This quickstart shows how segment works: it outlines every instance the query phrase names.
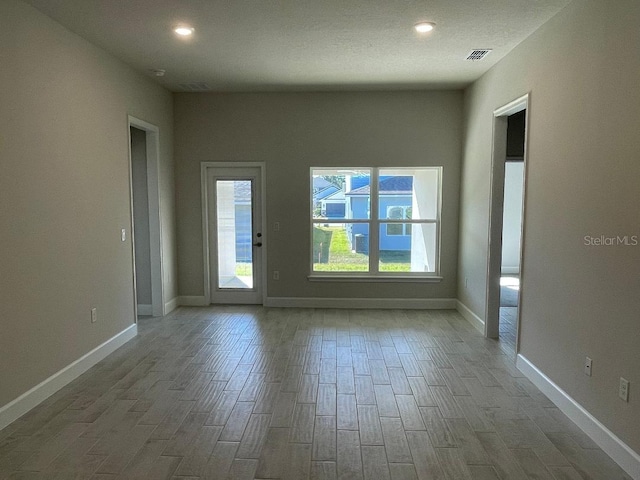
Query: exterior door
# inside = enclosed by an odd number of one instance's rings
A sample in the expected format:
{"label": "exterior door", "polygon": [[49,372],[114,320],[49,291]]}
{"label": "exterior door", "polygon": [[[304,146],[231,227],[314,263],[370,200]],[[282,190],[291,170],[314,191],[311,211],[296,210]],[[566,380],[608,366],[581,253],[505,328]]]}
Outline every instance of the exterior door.
{"label": "exterior door", "polygon": [[215,167],[208,169],[207,175],[209,226],[209,243],[211,303],[250,304],[263,304],[262,281],[262,214],[261,169],[257,167]]}

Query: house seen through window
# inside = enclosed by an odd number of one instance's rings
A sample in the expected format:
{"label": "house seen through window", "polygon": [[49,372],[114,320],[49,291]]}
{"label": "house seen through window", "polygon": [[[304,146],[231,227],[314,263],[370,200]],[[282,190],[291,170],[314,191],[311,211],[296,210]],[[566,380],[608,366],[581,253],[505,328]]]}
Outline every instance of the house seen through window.
{"label": "house seen through window", "polygon": [[389,276],[400,275],[435,276],[439,274],[439,248],[441,183],[442,167],[406,168],[311,168],[311,180],[312,274],[362,275]]}

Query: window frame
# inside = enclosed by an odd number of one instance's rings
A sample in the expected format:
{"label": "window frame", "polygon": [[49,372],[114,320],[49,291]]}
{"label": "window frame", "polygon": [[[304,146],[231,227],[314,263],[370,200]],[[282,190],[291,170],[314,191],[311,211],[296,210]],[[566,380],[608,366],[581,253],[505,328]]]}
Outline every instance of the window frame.
{"label": "window frame", "polygon": [[[332,166],[314,166],[309,169],[310,193],[309,197],[310,239],[309,243],[310,249],[308,254],[309,262],[309,271],[308,280],[315,281],[408,281],[437,282],[442,280],[440,274],[441,254],[441,234],[442,230],[441,221],[443,178],[443,166],[405,166],[401,167],[389,166],[376,167]],[[406,170],[408,175],[411,171],[427,169],[437,171],[437,199],[436,214],[434,219],[402,219],[392,220],[385,218],[380,218],[379,210],[380,204],[379,185],[380,171],[390,170],[399,171]],[[313,178],[314,172],[324,170],[353,170],[369,172],[369,218],[363,219],[341,218],[343,219],[314,218],[313,191]],[[404,224],[435,224],[436,229],[435,240],[435,267],[434,272],[387,272],[379,270],[380,248],[380,230],[382,225],[387,225],[391,223]],[[369,260],[368,271],[364,272],[354,271],[314,271],[313,246],[313,231],[315,225],[348,224],[365,224],[369,226],[369,245],[368,252]],[[403,234],[406,227],[403,225]]]}

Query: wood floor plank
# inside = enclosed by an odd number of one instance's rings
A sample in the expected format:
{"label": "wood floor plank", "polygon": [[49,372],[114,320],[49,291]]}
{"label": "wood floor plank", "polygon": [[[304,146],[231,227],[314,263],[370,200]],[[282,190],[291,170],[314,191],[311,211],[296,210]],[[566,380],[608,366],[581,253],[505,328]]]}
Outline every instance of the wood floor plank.
{"label": "wood floor plank", "polygon": [[338,479],[350,479],[357,480],[363,478],[362,458],[361,457],[359,433],[356,431],[338,430],[337,435],[337,471]]}
{"label": "wood floor plank", "polygon": [[468,465],[485,465],[490,464],[489,458],[478,438],[465,419],[446,419],[445,421],[455,440],[455,441],[462,453],[463,458]]}
{"label": "wood floor plank", "polygon": [[337,428],[341,430],[358,430],[358,422],[356,404],[356,399],[355,395],[337,394]]}
{"label": "wood floor plank", "polygon": [[256,400],[254,407],[254,413],[265,414],[269,414],[273,413],[280,390],[280,383],[264,383]]}
{"label": "wood floor plank", "polygon": [[390,381],[394,394],[408,395],[412,395],[412,390],[406,375],[404,369],[400,367],[388,367],[387,370],[389,375]]}
{"label": "wood floor plank", "polygon": [[484,338],[456,311],[305,309],[230,306],[182,307],[164,317],[138,320],[138,336],[0,432],[0,479],[75,480],[159,479],[186,480],[225,479],[390,479],[409,480],[476,479],[606,480],[630,478],[514,366],[515,313],[501,311],[501,341]]}
{"label": "wood floor plank", "polygon": [[455,401],[454,395],[452,395],[448,387],[436,386],[431,386],[430,388],[433,396],[439,408],[441,413],[444,418],[465,418],[464,413]]}
{"label": "wood floor plank", "polygon": [[313,437],[313,460],[320,461],[336,461],[336,416],[316,416]]}
{"label": "wood floor plank", "polygon": [[250,373],[244,386],[239,396],[238,401],[243,402],[255,402],[263,386],[266,374],[260,373]]}
{"label": "wood floor plank", "polygon": [[244,433],[237,452],[237,457],[241,459],[258,459],[265,441],[271,420],[271,414],[252,414],[250,418]]}
{"label": "wood floor plank", "polygon": [[[474,480],[462,456],[462,452],[455,448],[436,448],[435,450],[440,464],[444,473],[444,478],[448,480]],[[511,477],[515,480],[515,478],[520,478],[524,479],[526,477]]]}
{"label": "wood floor plank", "polygon": [[290,433],[289,428],[275,428],[271,427],[268,431],[266,440],[260,456],[256,473],[256,478],[280,478],[284,473],[286,464],[288,460],[288,440]]}
{"label": "wood floor plank", "polygon": [[243,436],[246,427],[254,407],[253,402],[236,402],[236,403],[227,420],[224,428],[220,436],[219,441],[232,442],[240,442]]}
{"label": "wood floor plank", "polygon": [[356,396],[356,400],[357,404],[365,405],[366,404],[375,404],[376,402],[374,388],[372,380],[369,375],[356,375],[354,378],[355,384]]}
{"label": "wood floor plank", "polygon": [[390,381],[385,361],[382,359],[371,359],[370,357],[369,362],[372,380],[375,385],[381,385],[383,384],[390,385]]}
{"label": "wood floor plank", "polygon": [[289,458],[284,469],[283,480],[305,480],[309,479],[311,471],[311,456],[312,446],[309,444],[295,443],[290,445]]}
{"label": "wood floor plank", "polygon": [[362,454],[363,470],[364,480],[389,480],[391,479],[387,460],[385,450],[383,446],[362,446],[361,448]]}
{"label": "wood floor plank", "polygon": [[311,375],[303,374],[301,380],[300,387],[297,398],[297,403],[316,403],[317,398],[318,390],[319,375]]}
{"label": "wood floor plank", "polygon": [[[200,430],[206,420],[208,415],[205,413],[192,413],[187,415],[174,434],[170,436],[168,443],[162,454],[168,456],[184,456],[189,452],[194,442],[200,433]],[[159,438],[154,435],[153,438]]]}
{"label": "wood floor plank", "polygon": [[240,458],[236,458],[233,462],[230,469],[227,479],[230,480],[253,480],[257,467],[258,461],[249,459]]}
{"label": "wood floor plank", "polygon": [[70,424],[63,429],[41,448],[34,453],[20,466],[20,470],[27,471],[44,471],[50,463],[84,433],[87,429],[88,425],[84,424]]}
{"label": "wood floor plank", "polygon": [[396,401],[404,429],[407,430],[425,430],[425,426],[417,405],[413,395],[396,395]]}
{"label": "wood floor plank", "polygon": [[370,375],[370,368],[367,355],[365,352],[361,352],[355,353],[352,348],[352,362],[355,375]]}
{"label": "wood floor plank", "polygon": [[374,388],[376,403],[380,417],[399,417],[400,415],[397,407],[395,395],[394,394],[391,385],[374,385]]}
{"label": "wood floor plank", "polygon": [[411,391],[418,406],[437,406],[437,404],[426,381],[423,377],[407,377],[411,388]]}
{"label": "wood floor plank", "polygon": [[337,480],[336,462],[318,461],[311,461],[311,469],[310,476],[311,480]]}
{"label": "wood floor plank", "polygon": [[447,448],[457,447],[455,440],[446,423],[438,407],[418,407],[423,418],[429,436],[434,447]]}
{"label": "wood floor plank", "polygon": [[403,429],[401,420],[398,418],[382,417],[380,421],[383,434],[384,442],[387,458],[390,463],[408,463],[412,462],[412,457],[409,448],[404,429]]}
{"label": "wood floor plank", "polygon": [[327,416],[336,415],[337,403],[337,389],[335,384],[323,384],[325,383],[319,385],[317,399],[316,415]]}
{"label": "wood floor plank", "polygon": [[418,479],[414,465],[409,463],[390,463],[389,467],[391,478],[393,480],[418,480]]}
{"label": "wood floor plank", "polygon": [[500,478],[527,478],[525,473],[510,450],[505,445],[496,433],[478,432],[476,434],[478,438]]}
{"label": "wood floor plank", "polygon": [[533,478],[541,480],[554,480],[554,477],[541,461],[532,449],[522,448],[518,448],[514,449],[511,449],[511,452],[518,462],[529,478]]}
{"label": "wood floor plank", "polygon": [[295,404],[296,393],[290,392],[280,392],[278,395],[272,416],[271,427],[287,427],[291,425],[292,415],[294,410]]}
{"label": "wood floor plank", "polygon": [[358,417],[358,421],[361,443],[363,445],[384,445],[382,431],[377,407],[374,405],[357,405]]}
{"label": "wood floor plank", "polygon": [[319,383],[329,383],[336,384],[337,380],[337,367],[335,358],[322,358],[321,361],[320,370]]}
{"label": "wood floor plank", "polygon": [[208,479],[212,479],[225,478],[229,472],[233,463],[235,455],[239,445],[237,442],[228,442],[218,441],[215,446],[211,455],[202,473],[201,478]]}
{"label": "wood floor plank", "polygon": [[192,476],[199,477],[204,474],[205,468],[207,464],[208,460],[212,453],[223,428],[220,426],[203,426],[199,431],[198,437],[193,443],[188,453],[185,454],[182,461],[179,465],[176,474],[182,476]]}
{"label": "wood floor plank", "polygon": [[299,403],[295,406],[291,428],[289,441],[295,443],[312,443],[313,439],[314,425],[316,412],[316,408],[315,404]]}
{"label": "wood floor plank", "polygon": [[336,380],[338,394],[355,394],[355,385],[353,372],[353,368],[349,366],[337,366],[336,375],[337,373],[337,382]]}
{"label": "wood floor plank", "polygon": [[441,468],[435,451],[428,435],[426,431],[411,431],[406,432],[408,444],[410,449],[417,476],[419,480],[441,480],[445,478],[444,473]]}
{"label": "wood floor plank", "polygon": [[238,391],[223,391],[218,398],[213,407],[210,414],[205,423],[207,425],[216,425],[223,426],[225,425],[235,406],[240,392]]}

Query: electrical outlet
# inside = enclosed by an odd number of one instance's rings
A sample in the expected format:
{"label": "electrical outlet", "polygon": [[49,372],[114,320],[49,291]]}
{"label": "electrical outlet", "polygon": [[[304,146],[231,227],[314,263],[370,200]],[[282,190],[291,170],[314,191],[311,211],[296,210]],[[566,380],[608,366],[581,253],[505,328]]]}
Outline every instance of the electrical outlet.
{"label": "electrical outlet", "polygon": [[591,358],[587,356],[585,359],[584,368],[584,374],[587,376],[592,376],[592,360]]}
{"label": "electrical outlet", "polygon": [[629,400],[629,381],[622,377],[620,377],[619,390],[619,396],[623,401],[628,402]]}
{"label": "electrical outlet", "polygon": [[91,323],[96,323],[97,321],[97,308],[93,307],[95,308],[91,308]]}
{"label": "electrical outlet", "polygon": [[273,230],[276,231],[280,231],[280,222],[274,222],[273,225]]}
{"label": "electrical outlet", "polygon": [[280,279],[279,272],[280,271],[274,270],[273,273],[273,280],[278,280]]}

